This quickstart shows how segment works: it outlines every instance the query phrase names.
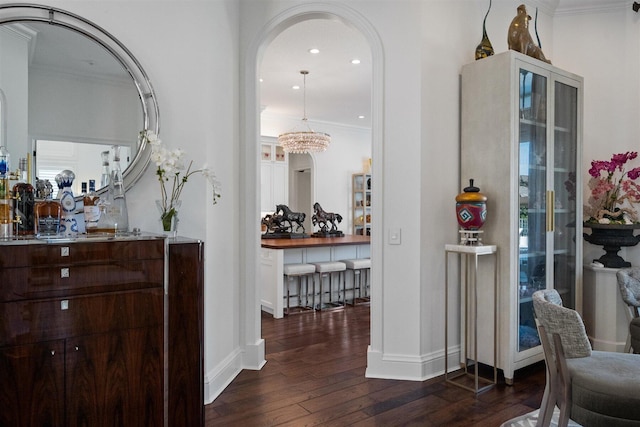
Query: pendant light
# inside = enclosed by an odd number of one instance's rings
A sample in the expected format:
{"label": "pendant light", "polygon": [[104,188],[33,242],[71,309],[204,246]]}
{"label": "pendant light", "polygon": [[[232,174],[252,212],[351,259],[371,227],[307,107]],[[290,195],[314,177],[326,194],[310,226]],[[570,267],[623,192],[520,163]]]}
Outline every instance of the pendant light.
{"label": "pendant light", "polygon": [[294,153],[300,153],[321,152],[326,150],[330,143],[331,139],[329,134],[313,131],[308,124],[308,120],[306,114],[306,77],[310,72],[306,70],[299,71],[303,76],[303,106],[304,108],[302,121],[305,130],[300,131],[294,130],[290,132],[284,133],[278,136],[278,142],[283,148],[285,152]]}

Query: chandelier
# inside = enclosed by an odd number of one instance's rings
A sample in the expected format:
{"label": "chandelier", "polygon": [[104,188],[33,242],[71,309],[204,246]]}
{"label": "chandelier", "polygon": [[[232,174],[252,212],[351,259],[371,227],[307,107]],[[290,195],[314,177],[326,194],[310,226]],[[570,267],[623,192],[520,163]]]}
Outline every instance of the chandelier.
{"label": "chandelier", "polygon": [[308,120],[306,116],[306,77],[310,72],[306,70],[299,71],[303,76],[303,102],[304,112],[302,120],[304,126],[306,130],[298,131],[294,130],[290,132],[284,133],[278,136],[278,142],[283,148],[285,152],[294,153],[298,153],[321,152],[326,150],[330,143],[331,139],[329,134],[320,132],[314,132],[308,124]]}

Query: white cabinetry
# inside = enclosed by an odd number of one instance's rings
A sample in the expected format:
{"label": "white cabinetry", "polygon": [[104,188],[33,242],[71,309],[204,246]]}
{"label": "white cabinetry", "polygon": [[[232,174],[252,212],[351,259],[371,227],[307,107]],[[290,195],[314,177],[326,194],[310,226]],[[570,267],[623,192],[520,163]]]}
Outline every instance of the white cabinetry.
{"label": "white cabinetry", "polygon": [[288,155],[277,142],[276,138],[266,137],[262,137],[261,142],[261,199],[260,206],[261,212],[274,212],[277,204],[288,204]]}
{"label": "white cabinetry", "polygon": [[[582,212],[581,187],[583,81],[581,77],[513,51],[508,51],[464,66],[462,71],[461,140],[461,183],[467,183],[471,177],[487,198],[487,221],[484,227],[484,240],[501,248],[499,253],[498,344],[498,368],[503,369],[507,383],[512,382],[515,370],[544,359],[534,319],[531,295],[535,290],[555,287],[560,292],[565,306],[581,310],[582,298]],[[482,310],[493,310],[492,303],[478,308],[480,317]],[[486,339],[491,339],[492,331],[488,328],[484,332]]]}

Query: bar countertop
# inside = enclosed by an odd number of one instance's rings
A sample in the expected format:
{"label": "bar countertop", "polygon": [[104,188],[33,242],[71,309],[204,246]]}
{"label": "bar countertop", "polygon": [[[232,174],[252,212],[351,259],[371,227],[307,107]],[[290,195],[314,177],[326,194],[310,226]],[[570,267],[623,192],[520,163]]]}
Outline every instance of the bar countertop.
{"label": "bar countertop", "polygon": [[370,236],[352,235],[345,235],[344,237],[322,238],[315,237],[291,239],[261,239],[261,248],[278,249],[303,248],[347,245],[370,244]]}

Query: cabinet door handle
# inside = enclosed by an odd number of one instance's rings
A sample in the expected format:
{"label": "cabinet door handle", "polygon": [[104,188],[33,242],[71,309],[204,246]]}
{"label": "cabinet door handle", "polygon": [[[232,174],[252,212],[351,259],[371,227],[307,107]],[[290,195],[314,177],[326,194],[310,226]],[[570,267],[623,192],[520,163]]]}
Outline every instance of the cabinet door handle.
{"label": "cabinet door handle", "polygon": [[555,223],[554,225],[555,217],[555,211],[554,213],[555,205],[555,191],[549,190],[546,195],[546,223],[548,232],[553,232],[555,228]]}
{"label": "cabinet door handle", "polygon": [[55,350],[51,350],[50,354],[51,352],[51,356],[54,356],[55,354]]}
{"label": "cabinet door handle", "polygon": [[75,345],[77,346],[74,346],[75,351],[79,351],[79,346]]}

